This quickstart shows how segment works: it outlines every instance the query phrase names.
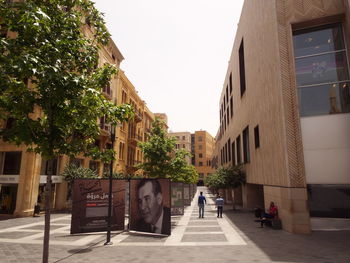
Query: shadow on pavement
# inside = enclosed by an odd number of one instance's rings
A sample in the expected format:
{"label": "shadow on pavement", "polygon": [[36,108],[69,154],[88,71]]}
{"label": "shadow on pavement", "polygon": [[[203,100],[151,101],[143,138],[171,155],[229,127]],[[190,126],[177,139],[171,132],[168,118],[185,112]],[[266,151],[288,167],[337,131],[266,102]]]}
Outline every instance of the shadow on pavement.
{"label": "shadow on pavement", "polygon": [[240,210],[232,210],[232,207],[227,207],[226,212],[224,209],[224,214],[230,219],[232,223],[240,233],[248,244],[257,246],[267,256],[274,262],[295,262],[316,263],[325,262],[350,263],[350,251],[349,247],[350,241],[350,231],[346,230],[342,231],[314,231],[309,235],[292,234],[283,230],[275,230],[271,228],[261,228],[259,223],[254,222],[254,213]]}

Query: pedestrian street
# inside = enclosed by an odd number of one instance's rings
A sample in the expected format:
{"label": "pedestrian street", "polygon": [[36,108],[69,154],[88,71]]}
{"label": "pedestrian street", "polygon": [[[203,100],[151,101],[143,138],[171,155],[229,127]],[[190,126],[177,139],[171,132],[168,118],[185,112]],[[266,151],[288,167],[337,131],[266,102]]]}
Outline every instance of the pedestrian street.
{"label": "pedestrian street", "polygon": [[[214,203],[212,196],[209,192],[204,191],[207,198],[207,202],[204,218],[198,218],[198,210],[197,201],[199,190],[198,190],[190,206],[186,207],[184,215],[180,216],[172,216],[172,231],[170,236],[158,235],[124,231],[126,232],[113,232],[112,238],[113,246],[216,246],[245,245],[246,243],[237,231],[234,226],[224,215],[223,218],[217,218]],[[71,216],[66,214],[54,214],[51,220],[51,232],[50,245],[88,246],[92,244],[103,243],[107,234],[104,232],[74,235],[70,235],[70,222]],[[44,216],[37,218],[27,218],[33,223],[14,225],[2,226],[0,232],[0,243],[33,244],[42,244],[44,233]],[[0,226],[6,222],[11,220],[0,221]]]}

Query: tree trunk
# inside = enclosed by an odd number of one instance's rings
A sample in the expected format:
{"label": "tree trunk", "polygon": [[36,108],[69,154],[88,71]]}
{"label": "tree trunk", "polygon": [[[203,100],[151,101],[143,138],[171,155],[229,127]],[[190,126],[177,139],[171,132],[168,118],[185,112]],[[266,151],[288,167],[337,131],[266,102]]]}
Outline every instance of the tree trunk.
{"label": "tree trunk", "polygon": [[48,171],[47,180],[45,188],[45,225],[44,232],[43,253],[43,263],[48,263],[49,253],[49,248],[50,228],[50,217],[51,205],[52,185],[52,173],[53,159],[48,160]]}
{"label": "tree trunk", "polygon": [[229,189],[231,190],[231,194],[232,200],[233,210],[236,210],[235,203],[234,188]]}

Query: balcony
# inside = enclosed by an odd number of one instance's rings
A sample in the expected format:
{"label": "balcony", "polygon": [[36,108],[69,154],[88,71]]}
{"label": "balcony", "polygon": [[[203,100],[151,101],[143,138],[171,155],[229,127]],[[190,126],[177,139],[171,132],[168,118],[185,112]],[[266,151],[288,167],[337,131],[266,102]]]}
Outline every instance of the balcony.
{"label": "balcony", "polygon": [[110,124],[105,122],[105,118],[103,117],[104,118],[100,118],[100,124],[99,124],[102,137],[103,136],[109,136],[110,134]]}
{"label": "balcony", "polygon": [[134,117],[134,121],[137,122],[137,123],[142,121],[143,117],[142,113],[140,112],[142,111],[137,111],[136,109]]}
{"label": "balcony", "polygon": [[131,144],[135,146],[137,146],[138,141],[139,142],[142,142],[143,140],[142,136],[138,135],[139,134],[135,134],[131,133],[133,134],[129,134],[128,139],[130,143]]}

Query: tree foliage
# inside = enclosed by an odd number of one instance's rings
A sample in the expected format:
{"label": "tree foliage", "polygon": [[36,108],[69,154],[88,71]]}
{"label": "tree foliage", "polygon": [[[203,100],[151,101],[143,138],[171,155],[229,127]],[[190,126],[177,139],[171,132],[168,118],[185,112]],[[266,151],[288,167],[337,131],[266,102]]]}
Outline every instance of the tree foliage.
{"label": "tree foliage", "polygon": [[235,165],[237,166],[221,167],[215,172],[215,173],[208,176],[205,182],[207,186],[216,190],[221,189],[235,188],[238,187],[246,182],[246,175],[244,171],[243,170],[241,165]]}
{"label": "tree foliage", "polygon": [[98,178],[97,172],[88,168],[81,167],[74,164],[70,164],[66,166],[64,170],[61,174],[68,183],[72,183],[75,179],[83,179],[81,178],[90,179],[94,179]]}
{"label": "tree foliage", "polygon": [[[106,151],[100,152],[94,145],[94,141],[100,136],[100,128],[97,120],[102,117],[106,117],[106,122],[117,123],[128,119],[132,114],[132,108],[128,105],[116,106],[103,95],[102,88],[108,85],[112,75],[116,73],[116,68],[112,65],[99,63],[99,49],[109,43],[109,34],[106,29],[103,18],[90,0],[36,0],[14,1],[0,0],[0,119],[7,119],[7,127],[0,130],[0,138],[11,143],[18,145],[25,144],[28,149],[40,154],[49,161],[50,167],[54,158],[61,154],[73,156],[82,152],[95,158],[99,158],[106,162],[114,157],[114,151]],[[46,190],[44,245],[43,254],[43,262],[48,262],[48,251],[50,224],[51,170],[49,168]]]}
{"label": "tree foliage", "polygon": [[[116,106],[104,97],[101,89],[109,84],[111,76],[116,72],[116,68],[111,64],[98,65],[99,57],[98,50],[110,40],[102,17],[94,7],[92,2],[84,0],[52,0],[48,1],[32,0],[11,3],[4,0],[0,0],[0,7],[1,27],[6,29],[10,32],[7,36],[1,35],[0,43],[0,119],[7,119],[11,121],[7,128],[0,131],[0,135],[4,140],[19,145],[23,143],[32,150],[43,155],[46,159],[51,159],[59,154],[75,155],[81,152],[92,155],[96,158],[111,160],[113,154],[109,151],[102,153],[91,146],[100,133],[98,119],[106,115],[107,122],[116,123],[128,119],[133,112],[129,105]],[[83,29],[90,34],[83,35]]]}
{"label": "tree foliage", "polygon": [[198,174],[194,167],[186,162],[186,156],[190,156],[190,153],[184,150],[175,150],[176,141],[175,137],[168,137],[164,128],[164,123],[157,118],[152,124],[149,141],[141,143],[139,145],[144,155],[145,162],[139,165],[138,168],[143,170],[144,175],[154,178],[171,178],[172,181],[190,183],[196,183],[198,179]]}
{"label": "tree foliage", "polygon": [[187,163],[186,158],[187,156],[191,156],[191,154],[187,151],[182,149],[175,151],[175,155],[172,159],[170,165],[170,174],[172,181],[177,182],[183,182],[189,184],[197,183],[198,179],[199,176],[197,171],[194,166]]}

